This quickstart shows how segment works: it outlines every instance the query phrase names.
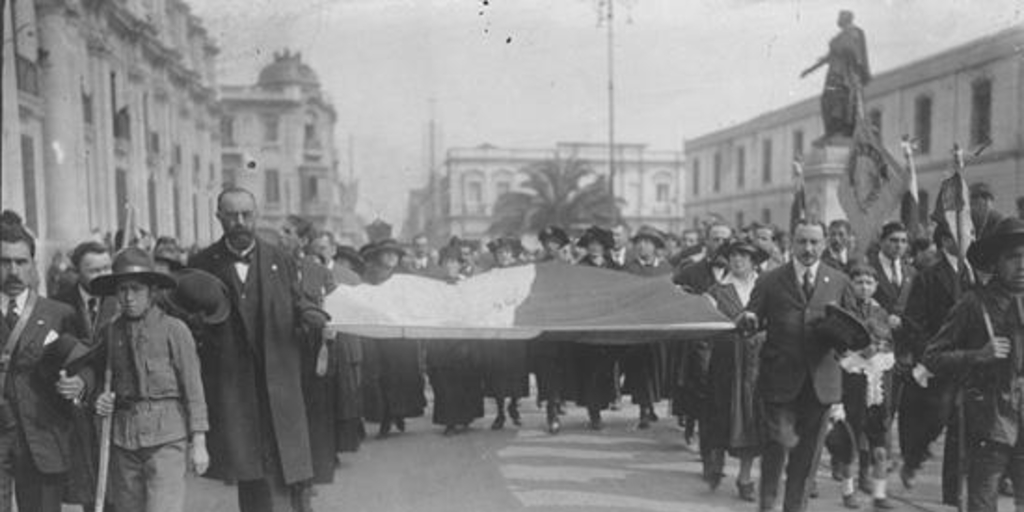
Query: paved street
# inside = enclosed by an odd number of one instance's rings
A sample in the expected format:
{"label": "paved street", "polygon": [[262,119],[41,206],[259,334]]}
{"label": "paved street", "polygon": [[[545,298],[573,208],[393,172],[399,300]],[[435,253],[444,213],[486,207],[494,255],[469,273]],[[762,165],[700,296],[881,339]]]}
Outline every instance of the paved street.
{"label": "paved street", "polygon": [[[345,455],[333,485],[320,487],[315,502],[316,510],[354,512],[559,511],[592,510],[657,512],[682,510],[695,512],[754,511],[756,506],[737,500],[733,476],[723,481],[721,488],[713,494],[700,479],[699,455],[684,446],[672,418],[664,418],[648,431],[636,431],[633,406],[606,415],[607,428],[599,433],[584,429],[585,413],[572,407],[560,435],[551,436],[542,431],[543,414],[530,403],[523,402],[524,427],[495,432],[485,429],[490,420],[477,422],[469,433],[445,439],[426,417],[410,420],[408,432],[383,441],[368,439],[358,453]],[[952,511],[938,503],[938,463],[930,463],[913,494],[906,494],[893,474],[889,487],[901,510]],[[234,488],[206,480],[191,481],[189,511],[236,512]],[[831,480],[823,467],[819,480],[820,497],[811,502],[812,511],[841,511],[839,484]],[[1001,510],[1012,510],[1012,501],[1004,498]],[[726,472],[735,475],[735,463]]]}

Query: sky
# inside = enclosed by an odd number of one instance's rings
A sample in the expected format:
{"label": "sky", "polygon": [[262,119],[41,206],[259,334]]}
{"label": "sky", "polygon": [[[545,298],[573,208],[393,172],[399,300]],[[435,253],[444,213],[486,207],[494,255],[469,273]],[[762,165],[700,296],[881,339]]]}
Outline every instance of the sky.
{"label": "sky", "polygon": [[[608,25],[599,15],[608,0],[202,0],[187,0],[220,46],[218,81],[222,84],[254,83],[260,69],[281,49],[298,50],[317,73],[339,116],[335,140],[346,170],[351,140],[354,172],[360,183],[359,211],[368,221],[379,217],[399,227],[403,223],[408,189],[424,185],[429,172],[429,122],[435,120],[435,156],[440,167],[446,149],[491,144],[501,147],[546,148],[560,141],[606,142],[608,129]],[[683,150],[683,140],[723,128],[820,93],[824,71],[801,80],[797,75],[826,51],[839,9],[851,9],[866,34],[872,72],[882,72],[1024,22],[1024,0],[613,0],[616,141],[648,144],[651,149]]]}

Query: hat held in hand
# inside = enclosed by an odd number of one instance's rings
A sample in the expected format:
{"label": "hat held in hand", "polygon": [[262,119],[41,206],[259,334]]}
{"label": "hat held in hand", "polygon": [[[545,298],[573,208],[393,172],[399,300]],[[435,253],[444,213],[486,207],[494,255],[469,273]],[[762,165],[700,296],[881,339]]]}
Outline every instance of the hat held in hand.
{"label": "hat held in hand", "polygon": [[841,352],[861,350],[868,347],[871,342],[871,336],[866,326],[852,313],[833,303],[825,305],[826,315],[815,325],[815,332],[818,337],[830,345],[836,350]]}

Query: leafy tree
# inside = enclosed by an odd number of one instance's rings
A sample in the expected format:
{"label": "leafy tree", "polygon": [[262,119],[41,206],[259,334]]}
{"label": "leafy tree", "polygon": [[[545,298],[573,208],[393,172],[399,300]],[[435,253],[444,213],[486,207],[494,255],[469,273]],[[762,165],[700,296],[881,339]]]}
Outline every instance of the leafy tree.
{"label": "leafy tree", "polygon": [[618,201],[610,193],[606,177],[596,175],[586,162],[575,159],[556,159],[535,163],[521,170],[528,176],[520,191],[508,192],[499,197],[494,207],[493,220],[488,232],[495,235],[510,233],[519,234],[530,232],[535,233],[550,225],[566,227],[595,224],[608,225],[621,218]]}

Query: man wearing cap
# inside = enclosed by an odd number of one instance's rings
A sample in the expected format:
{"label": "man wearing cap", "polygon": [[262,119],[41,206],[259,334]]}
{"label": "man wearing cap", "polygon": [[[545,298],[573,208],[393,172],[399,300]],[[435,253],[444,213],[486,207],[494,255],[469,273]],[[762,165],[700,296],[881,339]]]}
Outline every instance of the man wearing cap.
{"label": "man wearing cap", "polygon": [[[662,393],[663,365],[666,358],[664,345],[659,343],[648,343],[629,347],[624,350],[621,357],[623,372],[625,376],[624,393],[630,393],[633,402],[640,407],[638,429],[648,429],[652,421],[659,419],[654,411],[653,404],[660,400]],[[670,280],[673,268],[657,253],[665,247],[664,235],[659,231],[649,226],[641,226],[633,237],[634,256],[626,263],[624,271],[642,277]]]}
{"label": "man wearing cap", "polygon": [[979,240],[988,236],[999,222],[1003,219],[1003,215],[993,208],[994,200],[994,194],[989,184],[985,182],[977,182],[970,185],[969,189],[970,207],[973,224],[975,228],[975,239]]}
{"label": "man wearing cap", "polygon": [[20,511],[60,512],[64,485],[71,467],[72,415],[73,400],[80,400],[91,378],[88,372],[67,376],[70,372],[58,370],[44,371],[40,363],[50,348],[58,344],[62,334],[74,333],[75,314],[66,304],[38,296],[32,287],[34,276],[35,239],[20,223],[4,219],[0,224],[0,309],[3,314],[0,324],[0,449],[0,511],[10,511],[13,493]]}
{"label": "man wearing cap", "polygon": [[998,483],[1004,472],[1012,479],[1016,503],[1024,501],[1024,443],[1021,436],[1024,425],[1024,221],[1008,217],[997,224],[990,234],[973,245],[967,254],[973,265],[994,269],[994,278],[985,285],[969,291],[953,308],[937,334],[931,339],[923,358],[923,365],[934,374],[962,374],[964,378],[964,402],[969,460],[967,509],[973,512],[997,511]]}
{"label": "man wearing cap", "polygon": [[853,304],[852,287],[844,273],[821,263],[820,258],[825,242],[825,226],[818,222],[801,221],[795,225],[793,237],[794,260],[762,275],[755,285],[745,312],[739,317],[738,326],[751,330],[767,329],[767,336],[761,352],[759,382],[764,403],[765,435],[761,468],[760,511],[774,510],[785,470],[784,512],[806,511],[808,497],[823,439],[829,407],[841,400],[841,373],[834,348],[817,330],[817,324],[825,317],[826,304]]}
{"label": "man wearing cap", "polygon": [[299,293],[297,272],[292,258],[279,248],[254,236],[257,213],[255,197],[245,188],[227,188],[219,194],[217,216],[225,233],[221,239],[192,258],[190,265],[213,274],[228,287],[232,308],[228,320],[216,330],[215,342],[202,365],[218,376],[214,391],[208,398],[210,418],[209,444],[211,457],[210,476],[238,482],[239,511],[282,511],[293,509],[293,490],[296,484],[312,478],[310,446],[305,407],[302,397],[298,327],[300,321],[312,327],[322,327],[328,318]]}
{"label": "man wearing cap", "polygon": [[99,416],[113,416],[110,461],[110,501],[117,512],[148,510],[180,511],[184,509],[186,468],[190,463],[199,475],[204,473],[209,465],[209,455],[206,448],[207,412],[196,345],[189,329],[181,320],[168,315],[156,305],[157,290],[175,288],[176,282],[170,275],[156,271],[152,258],[142,249],[131,247],[119,253],[113,265],[113,273],[97,278],[92,285],[93,291],[102,296],[116,296],[122,313],[113,321],[101,327],[99,333],[111,378],[110,391],[97,397],[96,411]]}

